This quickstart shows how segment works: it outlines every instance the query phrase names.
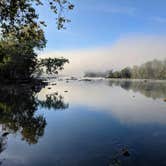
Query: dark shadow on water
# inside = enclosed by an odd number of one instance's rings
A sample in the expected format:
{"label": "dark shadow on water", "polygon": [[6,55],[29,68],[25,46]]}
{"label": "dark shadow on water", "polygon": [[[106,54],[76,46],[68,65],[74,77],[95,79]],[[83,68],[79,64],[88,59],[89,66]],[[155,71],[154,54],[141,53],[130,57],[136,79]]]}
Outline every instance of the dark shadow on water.
{"label": "dark shadow on water", "polygon": [[0,140],[0,153],[5,149],[7,142],[5,141],[8,135],[11,134],[17,134],[21,135],[22,139],[23,140],[27,142],[29,144],[36,144],[40,138],[44,135],[44,131],[46,126],[46,119],[41,115],[35,114],[39,106],[42,107],[50,109],[52,108],[55,110],[61,109],[62,110],[68,108],[68,104],[65,103],[62,96],[60,94],[56,93],[49,95],[45,95],[45,100],[41,101],[35,96],[37,96],[36,94],[40,91],[42,87],[32,88],[31,86],[21,85],[12,85],[8,86],[2,85],[0,87],[0,133],[1,131]]}
{"label": "dark shadow on water", "polygon": [[112,80],[110,81],[109,82],[109,86],[119,86],[124,89],[127,90],[132,90],[134,92],[138,92],[147,97],[150,98],[156,99],[161,98],[163,99],[166,98],[166,83],[164,82],[160,82],[144,81],[139,81],[123,80]]}

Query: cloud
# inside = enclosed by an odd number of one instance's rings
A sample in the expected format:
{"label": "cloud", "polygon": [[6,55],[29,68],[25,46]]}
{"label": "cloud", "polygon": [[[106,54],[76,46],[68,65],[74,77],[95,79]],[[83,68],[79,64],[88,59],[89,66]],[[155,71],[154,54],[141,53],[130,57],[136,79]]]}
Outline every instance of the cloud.
{"label": "cloud", "polygon": [[110,46],[106,46],[98,48],[84,49],[78,50],[80,49],[65,51],[56,51],[43,53],[40,57],[62,57],[62,56],[67,58],[70,60],[70,64],[65,66],[65,70],[64,70],[63,74],[78,75],[82,74],[86,71],[103,71],[111,69],[120,69],[127,66],[139,65],[147,61],[154,59],[162,59],[166,58],[166,49],[165,45],[166,41],[166,36],[137,36],[139,35],[135,36],[124,37],[120,39],[112,45]]}

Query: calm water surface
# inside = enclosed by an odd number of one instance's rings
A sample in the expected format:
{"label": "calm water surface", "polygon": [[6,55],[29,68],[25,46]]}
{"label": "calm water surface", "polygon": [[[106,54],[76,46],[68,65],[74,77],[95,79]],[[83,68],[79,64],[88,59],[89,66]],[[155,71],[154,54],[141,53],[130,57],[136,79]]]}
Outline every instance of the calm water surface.
{"label": "calm water surface", "polygon": [[[75,80],[67,82],[63,80],[61,81],[53,81],[39,92],[39,90],[22,87],[0,87],[0,164],[4,166],[96,166],[124,166],[128,165],[133,166],[158,166],[166,165],[166,102],[163,101],[166,96],[166,82],[149,82],[127,81],[108,81],[96,80],[88,82]],[[56,82],[56,86],[53,82]]]}

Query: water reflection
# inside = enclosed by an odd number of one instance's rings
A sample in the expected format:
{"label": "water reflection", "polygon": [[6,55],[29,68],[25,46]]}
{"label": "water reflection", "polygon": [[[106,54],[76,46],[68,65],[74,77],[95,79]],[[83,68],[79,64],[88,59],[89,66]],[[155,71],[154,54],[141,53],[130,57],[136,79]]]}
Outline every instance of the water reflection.
{"label": "water reflection", "polygon": [[44,101],[37,99],[37,103],[43,108],[51,109],[52,107],[54,110],[61,109],[59,110],[63,110],[67,108],[68,108],[69,104],[64,102],[64,100],[61,94],[60,96],[58,92],[56,92],[52,94],[48,94],[45,96],[45,100]]}
{"label": "water reflection", "polygon": [[119,86],[124,89],[127,90],[132,90],[134,92],[138,92],[147,97],[155,99],[160,98],[164,99],[166,96],[166,83],[164,81],[162,82],[143,81],[135,81],[125,80],[121,81],[117,80],[111,80],[110,82],[109,80],[109,85],[112,86]]}
{"label": "water reflection", "polygon": [[165,82],[151,82],[124,80],[108,80],[110,81],[102,80],[94,80],[90,82],[71,81],[68,83],[62,82],[58,84],[56,88],[62,91],[66,89],[70,92],[65,95],[67,95],[70,105],[81,106],[85,106],[93,110],[107,113],[117,119],[122,123],[127,124],[146,124],[150,123],[165,124],[166,112],[166,107],[165,103],[163,99],[166,98],[166,86]]}
{"label": "water reflection", "polygon": [[51,94],[49,95],[45,95],[45,100],[41,100],[37,97],[37,93],[39,92],[41,88],[37,88],[25,86],[7,86],[1,85],[0,88],[0,124],[2,136],[0,136],[0,152],[1,152],[6,148],[4,148],[6,143],[5,140],[8,134],[20,134],[22,138],[22,140],[24,140],[29,144],[36,144],[40,138],[44,135],[44,130],[46,126],[46,119],[42,116],[44,115],[36,114],[36,112],[39,106],[42,107],[50,109],[52,108],[55,110],[60,109],[64,109],[68,108],[68,104],[65,103],[63,98],[60,94],[56,93]]}
{"label": "water reflection", "polygon": [[[166,131],[166,104],[163,100],[165,91],[165,83],[159,83],[133,82],[126,81],[120,82],[112,81],[94,81],[89,82],[77,81],[69,81],[67,84],[66,81],[56,81],[56,85],[50,84],[41,90],[37,88],[19,87],[10,87],[6,86],[0,88],[0,151],[1,152],[0,158],[4,166],[8,165],[41,166],[49,165],[68,166],[89,166],[93,165],[97,166],[134,165],[165,165]],[[67,109],[69,111],[52,111],[55,110],[63,110]],[[67,103],[70,103],[70,109],[69,106]]]}

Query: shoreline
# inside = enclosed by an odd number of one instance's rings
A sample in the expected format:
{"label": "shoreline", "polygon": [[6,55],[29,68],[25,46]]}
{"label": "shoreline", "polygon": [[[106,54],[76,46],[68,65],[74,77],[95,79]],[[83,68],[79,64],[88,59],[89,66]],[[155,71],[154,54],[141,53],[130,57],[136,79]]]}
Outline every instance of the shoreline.
{"label": "shoreline", "polygon": [[136,79],[122,78],[111,78],[97,77],[85,77],[83,78],[94,80],[100,80],[98,79],[106,80],[121,81],[129,81],[144,82],[165,82],[166,84],[166,80],[151,79]]}

